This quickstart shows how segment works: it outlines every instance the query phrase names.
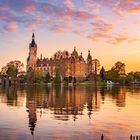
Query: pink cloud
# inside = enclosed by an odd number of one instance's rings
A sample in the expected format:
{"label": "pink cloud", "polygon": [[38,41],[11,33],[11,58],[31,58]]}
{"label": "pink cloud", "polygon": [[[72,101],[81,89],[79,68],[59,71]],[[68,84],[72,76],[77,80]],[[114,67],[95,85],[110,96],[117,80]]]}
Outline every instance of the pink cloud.
{"label": "pink cloud", "polygon": [[[102,40],[107,41],[112,38],[113,35],[112,32],[115,27],[115,25],[108,23],[104,20],[102,19],[99,19],[95,22],[91,23],[93,30],[92,28],[92,33],[91,33],[87,36],[88,38],[94,40],[92,41],[97,41]],[[99,22],[99,20],[103,21],[101,22]]]}
{"label": "pink cloud", "polygon": [[0,15],[0,20],[4,20],[6,17],[5,15]]}
{"label": "pink cloud", "polygon": [[9,9],[9,7],[8,6],[0,5],[0,11],[10,10]]}
{"label": "pink cloud", "polygon": [[75,6],[73,2],[71,1],[73,0],[64,0],[64,3],[68,9],[75,9]]}
{"label": "pink cloud", "polygon": [[28,5],[24,7],[24,12],[29,13],[27,14],[31,14],[36,11],[36,6],[34,5]]}
{"label": "pink cloud", "polygon": [[17,24],[14,22],[10,22],[6,27],[5,29],[9,32],[16,32],[18,29]]}
{"label": "pink cloud", "polygon": [[96,2],[92,0],[83,0],[83,8],[80,9],[90,12],[89,11],[91,12],[89,13],[98,14],[100,10],[100,5]]}
{"label": "pink cloud", "polygon": [[33,29],[37,28],[37,25],[34,23],[27,23],[25,26],[29,29]]}
{"label": "pink cloud", "polygon": [[77,19],[80,20],[87,20],[92,18],[94,16],[86,12],[82,11],[78,11],[76,12],[75,13],[75,17],[77,21]]}

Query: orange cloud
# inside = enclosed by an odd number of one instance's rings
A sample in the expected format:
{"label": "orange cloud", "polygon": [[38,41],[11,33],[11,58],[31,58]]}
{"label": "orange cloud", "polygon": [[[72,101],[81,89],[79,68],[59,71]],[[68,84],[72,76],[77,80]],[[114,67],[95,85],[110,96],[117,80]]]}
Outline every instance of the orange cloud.
{"label": "orange cloud", "polygon": [[125,41],[128,41],[128,43],[132,43],[138,41],[139,41],[139,39],[134,37],[131,37],[127,35],[120,35],[118,36],[112,40],[111,40],[108,42],[114,45],[117,45]]}
{"label": "orange cloud", "polygon": [[138,6],[132,8],[128,10],[129,13],[134,14],[138,12],[140,12],[140,5],[136,5]]}
{"label": "orange cloud", "polygon": [[126,2],[124,3],[130,3],[134,1],[132,0],[123,0]]}
{"label": "orange cloud", "polygon": [[128,38],[127,37],[123,35],[119,35],[118,37],[114,38],[114,39],[109,41],[109,43],[113,44],[114,45],[118,45],[118,44],[123,42],[127,40]]}
{"label": "orange cloud", "polygon": [[131,38],[127,41],[130,43],[131,43],[135,42],[140,40],[136,38]]}

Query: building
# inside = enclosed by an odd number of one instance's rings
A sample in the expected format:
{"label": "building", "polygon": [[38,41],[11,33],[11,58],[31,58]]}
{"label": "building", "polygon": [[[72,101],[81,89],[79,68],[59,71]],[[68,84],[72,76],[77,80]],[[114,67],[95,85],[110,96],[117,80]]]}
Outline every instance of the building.
{"label": "building", "polygon": [[32,39],[32,40],[30,44],[29,45],[29,54],[27,60],[27,71],[35,70],[36,69],[37,55],[37,44],[35,42],[35,38],[34,40],[35,36],[33,32]]}
{"label": "building", "polygon": [[77,51],[75,46],[73,51],[69,56],[67,51],[65,52],[65,56],[61,56],[60,58],[53,57],[55,58],[43,58],[41,53],[41,55],[40,58],[37,58],[37,45],[35,41],[35,36],[33,32],[32,39],[32,40],[30,44],[29,45],[29,54],[27,60],[27,72],[30,71],[35,70],[39,70],[43,72],[44,74],[49,73],[53,78],[55,75],[56,71],[60,71],[59,72],[62,77],[62,78],[67,77],[72,77],[77,79],[75,80],[82,80],[84,79],[93,72],[92,67],[92,61],[93,61],[92,57],[89,50],[88,54],[87,59],[85,62],[81,52],[80,56]]}

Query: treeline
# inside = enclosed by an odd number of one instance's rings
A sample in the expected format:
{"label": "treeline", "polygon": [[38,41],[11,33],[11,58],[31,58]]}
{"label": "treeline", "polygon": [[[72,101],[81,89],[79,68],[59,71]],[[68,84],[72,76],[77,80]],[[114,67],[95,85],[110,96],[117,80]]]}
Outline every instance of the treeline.
{"label": "treeline", "polygon": [[[61,82],[68,83],[75,83],[80,81],[77,81],[76,77],[70,77],[72,76],[66,77],[62,76],[59,69],[55,71],[55,76],[51,77],[49,73],[43,73],[42,71],[38,70],[27,72],[28,73],[23,72],[23,63],[17,60],[13,61],[10,61],[7,65],[2,68],[0,73],[0,77],[13,77],[20,78],[21,83],[53,83],[60,84]],[[108,81],[111,81],[115,83],[124,84],[129,84],[137,82],[140,82],[140,73],[139,71],[135,72],[130,72],[126,74],[125,68],[125,64],[119,61],[114,64],[114,65],[110,70],[106,71],[104,67],[102,65],[101,69],[97,68],[98,72],[94,72],[87,76],[82,82],[94,82],[104,84]]]}

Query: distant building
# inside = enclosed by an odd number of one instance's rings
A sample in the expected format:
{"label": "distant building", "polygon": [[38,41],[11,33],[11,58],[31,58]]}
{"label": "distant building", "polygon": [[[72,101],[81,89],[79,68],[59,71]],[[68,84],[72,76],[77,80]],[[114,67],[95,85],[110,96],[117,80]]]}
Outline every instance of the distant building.
{"label": "distant building", "polygon": [[[64,77],[76,77],[74,78],[81,80],[79,79],[84,79],[93,72],[92,61],[93,63],[92,55],[91,57],[90,51],[88,52],[87,61],[85,61],[81,52],[80,56],[76,50],[76,47],[74,47],[74,49],[70,56],[66,56],[65,58],[62,58],[64,63],[65,67],[66,68]],[[45,75],[45,73],[49,73],[52,77],[54,77],[56,72],[57,66],[59,62],[59,61],[54,58],[55,59],[49,58],[42,58],[42,53],[40,57],[41,58],[37,58],[37,45],[35,41],[35,37],[34,32],[32,36],[32,40],[31,43],[29,45],[29,55],[27,59],[27,71],[35,70],[39,70],[43,72]]]}

